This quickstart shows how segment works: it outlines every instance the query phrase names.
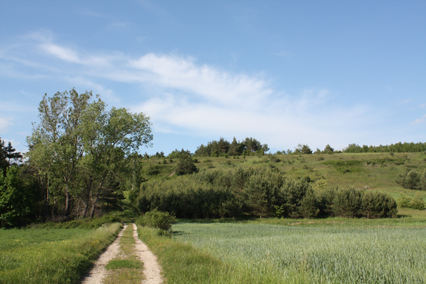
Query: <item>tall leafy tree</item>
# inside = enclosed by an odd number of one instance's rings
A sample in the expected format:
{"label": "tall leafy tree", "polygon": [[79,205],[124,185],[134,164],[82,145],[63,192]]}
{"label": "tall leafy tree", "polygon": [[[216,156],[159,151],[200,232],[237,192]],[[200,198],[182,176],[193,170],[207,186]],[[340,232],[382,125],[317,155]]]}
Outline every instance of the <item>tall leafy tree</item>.
{"label": "tall leafy tree", "polygon": [[28,154],[30,164],[39,170],[40,174],[47,175],[51,186],[51,193],[64,196],[64,215],[68,216],[71,209],[71,199],[83,201],[85,207],[83,212],[86,212],[90,201],[91,207],[91,216],[93,216],[97,204],[102,194],[108,187],[109,176],[113,174],[125,156],[135,151],[143,144],[149,145],[152,139],[149,118],[142,113],[133,114],[124,109],[111,108],[108,112],[105,104],[98,96],[94,100],[91,91],[79,94],[73,89],[69,92],[58,92],[52,98],[45,95],[39,106],[39,112],[40,124],[34,124],[32,135],[28,137],[28,143],[30,147]]}

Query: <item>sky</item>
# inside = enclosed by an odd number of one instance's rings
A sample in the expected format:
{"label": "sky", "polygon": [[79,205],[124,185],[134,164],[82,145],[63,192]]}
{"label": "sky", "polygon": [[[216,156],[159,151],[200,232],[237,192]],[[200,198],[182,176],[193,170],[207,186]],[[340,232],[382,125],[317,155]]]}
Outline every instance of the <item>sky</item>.
{"label": "sky", "polygon": [[242,140],[249,136],[269,145],[272,152],[294,149],[299,144],[309,145],[311,149],[323,149],[328,144],[339,150],[353,143],[361,145],[383,145],[400,142],[426,142],[426,1],[232,1],[158,1],[138,0],[116,1],[36,1],[28,0],[12,1],[0,0],[0,137],[21,151],[27,151],[26,137],[32,134],[33,124],[39,122],[37,107],[45,94],[49,96],[75,88],[80,93],[90,91],[101,96],[109,107],[125,108],[132,112],[142,112],[150,117],[154,139],[152,148],[140,148],[141,153],[153,154],[162,151],[167,154],[176,149],[196,150],[198,146],[220,138]]}

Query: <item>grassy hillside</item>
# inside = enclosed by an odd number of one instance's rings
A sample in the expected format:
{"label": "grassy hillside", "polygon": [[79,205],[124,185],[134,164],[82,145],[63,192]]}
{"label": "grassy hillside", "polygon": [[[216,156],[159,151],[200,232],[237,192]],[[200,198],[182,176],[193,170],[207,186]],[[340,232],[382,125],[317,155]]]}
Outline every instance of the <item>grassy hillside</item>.
{"label": "grassy hillside", "polygon": [[[426,192],[404,189],[395,182],[399,174],[411,169],[418,169],[422,171],[426,168],[426,152],[419,153],[360,153],[354,154],[350,153],[316,154],[305,155],[301,154],[252,156],[240,157],[198,157],[193,159],[199,171],[210,171],[218,169],[229,170],[238,167],[252,167],[257,168],[268,167],[275,171],[282,173],[285,177],[294,178],[308,178],[313,182],[320,182],[329,186],[337,186],[341,187],[352,186],[386,192],[396,199],[403,194],[413,197],[417,194],[426,201]],[[152,157],[143,161],[142,169],[148,182],[154,180],[176,178],[176,175],[169,177],[175,170],[178,160],[174,159]],[[153,174],[149,174],[153,167],[157,170]]]}

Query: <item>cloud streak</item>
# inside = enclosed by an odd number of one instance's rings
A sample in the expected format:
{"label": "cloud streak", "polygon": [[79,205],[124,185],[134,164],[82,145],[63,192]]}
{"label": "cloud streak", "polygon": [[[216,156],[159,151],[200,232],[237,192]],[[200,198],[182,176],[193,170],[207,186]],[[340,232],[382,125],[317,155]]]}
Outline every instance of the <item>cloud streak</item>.
{"label": "cloud streak", "polygon": [[418,124],[422,123],[426,121],[426,114],[421,117],[423,118],[417,119],[413,122],[410,124]]}
{"label": "cloud streak", "polygon": [[[86,53],[55,43],[51,35],[35,34],[32,45],[44,54],[26,65],[40,66],[42,62],[59,61],[67,67],[54,69],[44,68],[45,75],[88,87],[92,87],[113,97],[114,90],[109,84],[123,83],[151,89],[149,95],[140,96],[136,104],[126,105],[134,111],[142,111],[150,115],[156,131],[180,133],[201,136],[232,137],[255,137],[270,144],[274,148],[283,148],[283,145],[296,145],[301,142],[320,147],[332,142],[344,146],[350,138],[352,143],[360,134],[360,130],[375,120],[366,106],[343,107],[332,100],[336,96],[328,89],[306,88],[295,94],[288,94],[282,90],[276,90],[271,82],[261,74],[249,75],[241,73],[231,73],[210,65],[198,64],[194,57],[171,54],[163,54],[149,53],[137,58],[119,53],[102,55]],[[19,60],[29,60],[15,55],[14,62],[20,66]],[[0,120],[0,127],[6,128],[8,122]],[[43,73],[43,68],[39,68],[38,72]]]}
{"label": "cloud streak", "polygon": [[12,123],[9,119],[1,117],[0,118],[0,133],[6,132],[8,129],[10,125],[11,127]]}

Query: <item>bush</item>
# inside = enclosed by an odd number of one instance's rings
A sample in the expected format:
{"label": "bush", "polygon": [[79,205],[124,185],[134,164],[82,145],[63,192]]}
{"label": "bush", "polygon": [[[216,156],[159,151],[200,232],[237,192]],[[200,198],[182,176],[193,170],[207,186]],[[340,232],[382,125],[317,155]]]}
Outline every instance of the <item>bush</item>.
{"label": "bush", "polygon": [[196,173],[198,172],[198,168],[194,165],[192,158],[190,156],[186,156],[181,158],[180,157],[178,164],[177,163],[176,174],[178,175],[182,175]]}
{"label": "bush", "polygon": [[333,202],[332,210],[336,216],[351,217],[380,218],[393,217],[397,217],[397,204],[393,198],[384,193],[362,190],[351,187],[352,188],[341,189],[337,190]]}
{"label": "bush", "polygon": [[414,170],[407,171],[405,173],[401,174],[399,174],[397,180],[395,181],[403,187],[403,188],[410,189],[426,190],[426,169],[421,175],[418,171]]}
{"label": "bush", "polygon": [[425,209],[425,203],[423,199],[418,196],[411,198],[405,195],[403,195],[399,198],[398,199],[398,203],[401,208],[410,208],[414,209],[421,210]]}
{"label": "bush", "polygon": [[172,224],[177,222],[177,221],[174,215],[167,212],[163,212],[159,211],[156,209],[153,210],[148,212],[142,217],[141,223],[146,226],[159,229],[165,231],[171,231],[172,225]]}

